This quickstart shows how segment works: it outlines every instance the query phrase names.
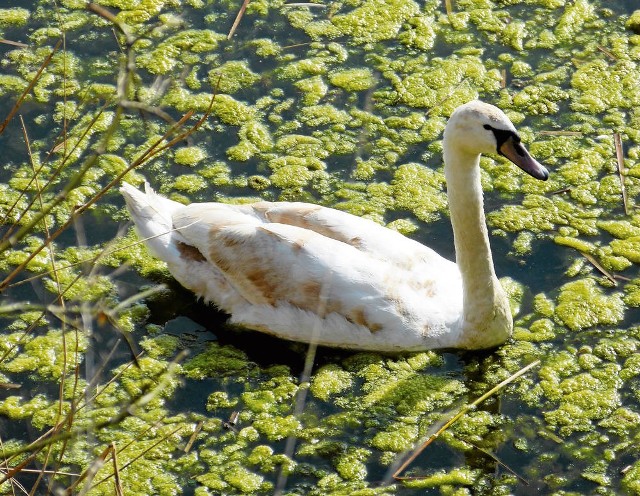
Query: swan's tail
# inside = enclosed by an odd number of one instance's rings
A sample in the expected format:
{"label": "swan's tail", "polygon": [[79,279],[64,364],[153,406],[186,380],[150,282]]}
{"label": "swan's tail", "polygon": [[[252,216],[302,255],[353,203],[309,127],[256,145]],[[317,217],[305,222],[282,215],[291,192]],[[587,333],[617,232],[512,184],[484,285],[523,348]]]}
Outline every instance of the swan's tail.
{"label": "swan's tail", "polygon": [[172,214],[184,205],[160,196],[146,182],[144,193],[128,183],[123,182],[120,190],[124,197],[130,214],[141,238],[145,239],[145,243],[158,258],[166,261],[170,261],[179,255],[176,242],[181,241],[181,235],[173,229]]}

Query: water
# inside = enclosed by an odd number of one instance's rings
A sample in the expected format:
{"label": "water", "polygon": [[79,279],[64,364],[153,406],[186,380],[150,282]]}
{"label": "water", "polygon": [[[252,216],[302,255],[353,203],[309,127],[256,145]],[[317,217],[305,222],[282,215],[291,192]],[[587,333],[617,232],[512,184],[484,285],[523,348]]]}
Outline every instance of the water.
{"label": "water", "polygon": [[[242,104],[233,113],[217,107],[199,130],[173,147],[198,146],[207,158],[185,166],[169,152],[137,169],[160,191],[194,201],[236,198],[294,199],[333,205],[380,221],[409,220],[418,228],[409,235],[453,260],[452,234],[445,208],[430,210],[420,199],[399,206],[399,193],[385,192],[400,166],[413,163],[438,171],[441,166],[438,131],[454,102],[478,95],[522,115],[523,138],[553,172],[543,191],[505,173],[506,167],[485,161],[486,212],[503,213],[506,205],[534,207],[541,197],[560,209],[546,228],[545,208],[538,210],[534,226],[503,228],[499,217],[489,217],[496,271],[524,285],[515,341],[497,350],[475,353],[440,352],[395,357],[319,349],[314,360],[311,391],[295,410],[299,378],[304,375],[308,347],[231,327],[224,316],[179,287],[139,246],[112,253],[105,264],[84,263],[78,292],[70,291],[66,312],[53,309],[22,338],[34,314],[8,314],[4,320],[0,383],[18,384],[18,389],[0,389],[0,434],[3,444],[31,442],[55,422],[62,367],[66,368],[65,399],[82,398],[83,380],[104,384],[120,371],[111,387],[74,417],[81,435],[54,453],[65,453],[62,465],[80,474],[112,440],[116,445],[126,494],[203,494],[274,493],[282,465],[296,464],[282,486],[292,494],[342,494],[362,489],[403,495],[447,492],[435,478],[429,487],[382,486],[404,447],[411,447],[459,409],[537,357],[543,366],[487,401],[429,447],[410,467],[411,474],[442,474],[452,487],[478,494],[633,493],[637,458],[638,381],[635,367],[640,315],[633,303],[637,264],[614,271],[629,279],[613,289],[575,250],[553,240],[558,234],[593,244],[595,257],[613,262],[614,237],[594,220],[635,222],[636,172],[626,179],[632,211],[627,217],[621,207],[610,136],[614,130],[623,133],[627,167],[633,170],[638,152],[636,106],[632,90],[638,70],[634,39],[619,20],[638,8],[631,2],[576,2],[570,24],[582,27],[567,40],[548,48],[526,44],[556,29],[570,6],[505,1],[491,8],[460,1],[453,4],[457,24],[451,29],[440,3],[419,3],[435,32],[432,40],[417,15],[398,23],[397,35],[385,37],[382,23],[369,45],[361,41],[368,31],[344,27],[341,34],[326,29],[334,18],[354,11],[351,4],[295,8],[293,14],[275,4],[252,2],[231,43],[223,40],[240,5],[209,2],[205,8],[163,6],[135,29],[143,40],[134,46],[138,64],[128,98],[160,106],[175,121],[195,105],[192,126],[202,114],[217,78],[208,72],[219,68],[233,82],[252,81],[224,63],[244,61],[257,78],[231,94]],[[70,5],[32,7],[32,2],[10,2],[31,10],[21,26],[9,27],[0,15],[0,38],[32,44],[22,54],[1,43],[3,74],[30,80],[55,41],[38,29],[65,26],[67,65],[57,55],[30,100],[19,108],[44,182],[60,164],[60,151],[47,163],[44,158],[66,126],[69,149],[107,98],[113,98],[123,46],[117,42],[110,23]],[[58,267],[77,260],[73,246],[104,247],[126,226],[120,195],[111,191],[55,240]],[[106,151],[131,162],[169,127],[161,117],[129,108]],[[2,134],[2,213],[33,174],[17,116]],[[598,309],[624,295],[623,319],[591,311],[581,292],[574,307],[595,319],[595,323],[573,331],[557,312],[545,310],[544,297],[557,309],[575,296],[565,285],[595,279]],[[184,363],[186,373],[119,426],[84,435],[85,427],[115,417],[122,407],[154,389],[167,365],[182,348],[191,351]],[[89,170],[79,194],[55,209],[47,228],[60,225],[117,173],[117,164],[98,162]],[[594,86],[611,85],[605,110],[589,113],[578,107],[588,93],[572,77],[592,61],[604,61]],[[79,156],[66,162],[50,191],[59,192],[107,134],[110,115],[82,140]],[[52,277],[5,289],[3,302],[49,304],[55,300]],[[330,81],[346,68],[369,69],[376,83],[369,91],[348,92]],[[268,130],[274,143],[240,161],[229,148],[253,142],[247,123],[255,121]],[[109,309],[158,281],[168,289],[141,301],[123,318],[105,318]],[[306,167],[277,179],[277,158],[318,158],[308,181],[295,181]],[[39,244],[32,236],[5,252],[3,275]],[[21,91],[0,78],[0,116],[7,115]],[[277,141],[291,135],[314,136],[323,146],[286,147]],[[61,118],[63,72],[70,84],[68,124]],[[333,373],[342,373],[333,393],[325,397],[319,384]],[[422,128],[397,121],[427,112],[432,120]],[[513,244],[522,233],[533,232],[529,250],[518,254]],[[59,328],[70,332],[66,360],[54,332]],[[528,22],[520,50],[518,35],[503,32],[519,22]],[[379,169],[358,176],[357,160],[373,160]],[[221,426],[235,410],[240,414],[239,433]],[[256,40],[273,40],[280,48],[279,56],[270,55],[268,43],[258,50]],[[548,130],[580,130],[581,137],[543,135]],[[553,329],[548,335],[523,333],[548,321]],[[17,281],[43,270],[48,262],[44,256]],[[144,348],[141,369],[123,367]],[[66,488],[75,478],[59,475],[51,487]],[[188,453],[184,449],[199,421],[203,427]],[[311,105],[335,107],[311,120]],[[405,15],[399,2],[379,18]],[[264,190],[250,186],[253,175],[270,181]],[[31,488],[36,478],[21,472],[15,479]],[[139,14],[122,13],[120,18],[135,27]],[[217,32],[204,41],[189,29]],[[185,88],[202,99],[185,100],[178,90]],[[110,494],[112,487],[102,483],[93,492]],[[582,24],[579,10],[594,6]],[[567,186],[573,191],[565,195],[550,194]],[[506,89],[496,78],[506,69]],[[43,224],[35,228],[36,237],[45,238]],[[416,34],[434,46],[422,48]],[[71,342],[80,336],[77,355]],[[16,342],[17,356],[7,351]],[[165,93],[152,94],[166,83]],[[479,449],[493,453],[504,465]]]}

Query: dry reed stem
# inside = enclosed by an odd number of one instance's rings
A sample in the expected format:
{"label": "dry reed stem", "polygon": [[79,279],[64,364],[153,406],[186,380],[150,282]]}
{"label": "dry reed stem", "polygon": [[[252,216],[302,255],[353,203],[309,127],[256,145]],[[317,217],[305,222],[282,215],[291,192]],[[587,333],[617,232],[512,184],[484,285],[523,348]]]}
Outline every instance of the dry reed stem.
{"label": "dry reed stem", "polygon": [[[67,348],[66,335],[63,321],[62,335],[62,353],[63,357],[62,372],[59,387],[59,397],[56,424],[63,415],[62,411],[64,403],[64,391],[66,380],[67,360]],[[32,167],[36,190],[36,196],[40,205],[40,209],[43,210],[43,204],[40,185],[38,180],[29,138],[25,124],[21,114],[19,117],[30,163]],[[56,258],[54,245],[50,245],[48,251],[50,259],[57,296],[56,301],[64,310],[65,304],[63,296],[61,292],[61,285],[56,266]],[[32,492],[38,487],[45,474],[51,452],[52,446],[50,446],[45,456],[41,471],[37,479],[32,488]],[[48,237],[50,234],[49,227],[45,217],[42,219],[45,233]],[[60,450],[58,464],[60,464],[65,450],[65,446]],[[68,289],[72,287],[73,283],[66,288]],[[73,282],[78,281],[77,277]]]}
{"label": "dry reed stem", "polygon": [[[1,253],[14,246],[25,236],[31,233],[43,218],[51,212],[54,208],[65,200],[69,193],[79,185],[83,176],[94,164],[98,157],[97,153],[93,153],[85,162],[77,173],[72,178],[62,191],[57,194],[50,203],[45,206],[33,219],[20,228],[16,234],[12,235],[5,234],[0,242],[0,253]],[[73,213],[69,220],[60,228],[45,240],[28,258],[15,268],[13,272],[0,283],[0,293],[12,279],[25,268],[28,263],[47,246],[50,242],[54,240],[70,225],[73,220]],[[63,171],[59,166],[48,180],[46,188]],[[85,131],[85,135],[96,122],[104,108],[104,106]],[[113,122],[107,132],[109,137],[116,130]],[[35,197],[25,209],[23,214],[29,211],[35,201]],[[64,158],[62,165],[66,162],[66,158]],[[69,153],[74,153],[75,148]]]}
{"label": "dry reed stem", "polygon": [[622,198],[625,214],[629,215],[630,211],[629,211],[626,187],[624,177],[626,172],[624,162],[624,154],[622,141],[620,133],[616,132],[614,135],[614,142],[616,154],[617,162],[617,167],[621,188]]}
{"label": "dry reed stem", "polygon": [[[165,441],[172,436],[183,427],[180,425],[173,430],[154,443],[145,450],[137,455],[132,459],[120,467],[119,471],[123,471],[131,465],[136,461],[145,455],[150,451]],[[92,486],[92,489],[107,481],[112,477],[116,477],[115,470],[114,473],[104,477],[104,478],[97,482]]]}
{"label": "dry reed stem", "polygon": [[[108,104],[105,104],[84,131],[71,151],[64,156],[60,164],[56,170],[47,180],[43,188],[43,191],[47,190],[53,181],[60,173],[63,166],[91,129]],[[26,195],[26,191],[30,188],[33,182],[33,178],[31,178],[12,206],[9,208],[1,222],[3,224],[7,223],[7,219],[16,207],[20,199]],[[61,143],[66,143],[66,139],[64,139],[52,148],[48,153],[38,169],[38,175],[49,161],[51,156]],[[19,216],[12,227],[3,236],[2,240],[6,240],[7,236],[11,233],[22,216]],[[32,199],[25,208],[22,215],[27,212],[33,205],[36,199]],[[63,135],[61,131],[58,137]],[[75,111],[79,112],[80,107]]]}
{"label": "dry reed stem", "polygon": [[78,477],[66,490],[65,494],[69,495],[73,494],[76,487],[87,478],[88,482],[79,494],[84,494],[89,486],[90,486],[93,479],[105,462],[112,449],[110,444]]}
{"label": "dry reed stem", "polygon": [[[82,177],[95,163],[99,154],[103,153],[110,138],[119,124],[123,109],[123,105],[117,105],[116,114],[111,124],[105,133],[102,143],[85,161],[78,172],[71,178],[62,191],[58,193],[45,209],[37,214],[34,219],[18,230],[16,234],[0,241],[0,253],[12,247],[25,236],[30,233],[38,223],[43,218],[58,205],[65,200],[70,192],[80,185]],[[121,71],[118,83],[118,93],[121,97],[119,103],[124,102],[128,87],[132,80],[135,67],[132,50],[130,50],[131,44],[135,41],[130,34],[126,25],[118,22],[113,15],[105,9],[90,3],[87,8],[110,20],[127,36],[128,50],[127,64]],[[0,292],[7,286],[46,245],[55,239],[72,223],[77,216],[96,202],[116,182],[112,181],[94,197],[74,212],[67,221],[30,255],[25,261],[15,268],[13,272],[0,283]],[[119,176],[118,180],[127,172],[132,169],[129,169]]]}
{"label": "dry reed stem", "polygon": [[547,193],[548,196],[552,196],[562,194],[568,193],[572,191],[572,188],[568,187],[564,188]]}
{"label": "dry reed stem", "polygon": [[131,33],[129,26],[122,22],[117,19],[116,15],[111,12],[107,9],[97,4],[93,3],[88,3],[86,9],[102,17],[110,22],[116,26],[121,33],[125,36],[128,47],[137,40]]}
{"label": "dry reed stem", "polygon": [[114,474],[114,481],[116,496],[123,496],[124,494],[120,477],[120,470],[118,466],[117,451],[115,442],[112,441],[111,445],[112,451],[112,458]]}
{"label": "dry reed stem", "polygon": [[404,480],[417,480],[424,479],[426,476],[408,476],[404,477],[400,475],[430,444],[452,425],[468,412],[472,410],[479,404],[527,372],[532,368],[540,364],[540,360],[535,360],[495,386],[474,401],[464,406],[440,428],[433,434],[428,437],[425,441],[420,444],[392,475],[393,479],[401,481]]}
{"label": "dry reed stem", "polygon": [[199,421],[194,429],[194,431],[189,440],[185,446],[183,452],[188,453],[193,445],[197,438],[197,436],[201,430],[204,424],[204,422],[203,421]]}
{"label": "dry reed stem", "polygon": [[609,50],[606,48],[602,46],[598,45],[597,48],[600,51],[609,57],[609,59],[613,61],[617,61],[618,60],[616,56]]}
{"label": "dry reed stem", "polygon": [[614,276],[603,267],[594,257],[589,254],[584,252],[580,252],[584,258],[585,258],[603,275],[611,282],[612,282],[614,286],[617,286],[618,284]]}
{"label": "dry reed stem", "polygon": [[529,482],[517,473],[506,464],[499,459],[495,454],[476,445],[468,441],[465,441],[470,444],[477,450],[481,452],[493,460],[513,475],[524,484],[529,486]]}
{"label": "dry reed stem", "polygon": [[0,126],[0,134],[2,134],[9,123],[15,115],[26,97],[31,91],[42,74],[44,70],[49,64],[53,56],[61,46],[63,40],[59,40],[51,52],[44,61],[27,87],[18,99],[5,119]]}
{"label": "dry reed stem", "polygon": [[23,48],[25,48],[29,46],[28,44],[23,43],[5,39],[0,39],[0,43],[18,47]]}
{"label": "dry reed stem", "polygon": [[452,0],[445,0],[444,2],[445,6],[445,10],[447,15],[452,15],[453,13],[453,11]]}
{"label": "dry reed stem", "polygon": [[[109,187],[103,189],[103,190],[75,212],[62,227],[52,234],[46,224],[46,215],[51,212],[54,207],[62,202],[73,189],[78,186],[84,174],[95,162],[98,153],[93,153],[82,165],[80,171],[73,176],[62,192],[56,195],[53,201],[45,205],[42,198],[42,193],[53,182],[53,177],[50,177],[48,183],[42,188],[38,179],[38,171],[36,171],[28,142],[28,136],[22,120],[25,138],[34,173],[33,177],[36,187],[36,194],[29,207],[26,211],[30,210],[36,200],[40,205],[40,212],[38,216],[21,229],[16,234],[4,240],[0,249],[5,250],[15,245],[23,236],[27,234],[40,222],[45,222],[46,240],[36,252],[32,253],[30,260],[43,249],[51,245],[52,241],[71,224],[74,219],[96,201]],[[77,410],[73,407],[71,413],[61,422],[57,422],[56,426],[35,442],[24,448],[17,450],[23,453],[28,452],[30,456],[18,466],[13,468],[5,475],[3,480],[11,479],[22,470],[30,470],[23,467],[32,462],[37,454],[44,448],[51,448],[55,442],[65,443],[79,435],[84,434],[72,430],[73,420],[73,414]],[[99,429],[115,424],[130,415],[134,415],[138,408],[144,406],[163,385],[163,381],[159,386],[147,394],[133,401],[117,416],[105,422],[95,425],[93,429]],[[123,108],[136,108],[140,110],[145,110],[166,120],[171,117],[162,111],[153,107],[121,100],[118,105],[116,115],[102,142],[104,148],[114,130],[118,124]],[[43,70],[49,63],[53,55],[63,41],[60,41],[52,52],[42,65],[36,76],[18,101],[0,129],[1,133],[18,110],[27,94],[35,85]],[[183,139],[200,127],[209,114],[213,103],[213,98],[206,115],[201,119],[189,130],[158,150],[151,148],[147,151],[146,158],[140,160],[127,170],[127,172],[144,161],[176,143],[178,139]],[[65,314],[63,295],[73,284],[69,285],[63,292],[57,277],[59,269],[55,264],[56,257],[54,252],[49,253],[52,258],[52,269],[57,289],[57,301],[62,307],[61,313]],[[56,171],[54,177],[58,175],[73,152],[80,144],[82,140],[93,126],[104,107],[87,128],[70,153],[66,153],[61,164]],[[119,88],[120,94],[127,94],[125,89],[130,78],[124,77],[120,79]],[[119,480],[117,461],[115,461],[114,471],[116,479],[116,490],[122,494],[122,489]],[[169,134],[171,134],[192,116],[194,112],[188,112]],[[38,471],[40,477],[32,490],[36,489],[43,474],[52,472],[43,469]],[[66,148],[67,144],[66,131],[66,115],[62,144]],[[127,31],[121,24],[117,26],[127,35],[128,43],[132,42]],[[126,73],[130,75],[132,65],[128,64]],[[12,275],[3,282],[3,287],[12,279]],[[27,265],[25,264],[13,272],[16,274]],[[65,355],[64,362],[66,365],[66,341],[63,347]],[[66,426],[70,427],[62,433],[61,431]],[[60,147],[56,145],[50,153]],[[46,307],[41,317],[45,317]],[[78,378],[78,371],[76,366],[76,378]],[[64,379],[60,387],[64,387]],[[61,319],[64,325],[66,319]],[[45,456],[48,460],[49,453]],[[100,8],[94,9],[89,10],[100,10]],[[94,397],[101,393],[99,391]],[[17,451],[12,454],[17,455]]]}
{"label": "dry reed stem", "polygon": [[[158,373],[155,378],[157,381],[156,386],[149,391],[136,398],[121,408],[120,412],[112,418],[95,424],[91,427],[93,431],[99,431],[118,424],[130,416],[136,416],[138,410],[144,407],[158,395],[167,385],[169,381],[177,372],[178,365],[188,354],[187,350],[182,350],[168,365],[166,370]],[[87,434],[87,429],[85,427],[75,430],[70,430],[50,435],[45,434],[33,442],[26,446],[12,449],[5,453],[7,461],[23,453],[30,453],[29,457],[19,465],[23,466],[32,461],[40,450],[54,443],[71,440]],[[1,484],[10,478],[14,476],[17,471],[13,471],[10,475],[6,475],[0,482]],[[52,428],[47,432],[53,432]]]}
{"label": "dry reed stem", "polygon": [[229,41],[234,34],[246,10],[246,9],[250,2],[250,0],[243,0],[243,3],[236,17],[229,33],[228,34],[227,38]]}

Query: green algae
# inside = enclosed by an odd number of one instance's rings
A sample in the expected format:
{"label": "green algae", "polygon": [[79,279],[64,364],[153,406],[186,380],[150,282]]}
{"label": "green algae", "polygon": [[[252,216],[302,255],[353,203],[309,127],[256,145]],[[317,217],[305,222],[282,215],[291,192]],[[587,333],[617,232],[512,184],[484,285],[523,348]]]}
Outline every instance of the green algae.
{"label": "green algae", "polygon": [[64,333],[64,340],[62,336],[62,331],[51,330],[45,335],[33,337],[21,347],[23,352],[9,360],[3,361],[2,368],[4,372],[20,373],[31,372],[46,377],[60,378],[64,374],[71,372],[75,367],[75,359],[73,354],[66,358],[64,351],[66,346],[80,353],[84,351],[87,345],[85,337],[71,332]]}
{"label": "green algae", "polygon": [[302,79],[296,82],[295,85],[300,91],[304,92],[303,103],[306,105],[313,105],[318,104],[323,97],[327,94],[328,87],[324,80],[321,76],[313,76],[313,77]]}
{"label": "green algae", "polygon": [[[125,462],[143,454],[123,474],[123,485],[130,494],[170,494],[195,485],[196,494],[272,494],[278,468],[288,466],[290,492],[321,494],[401,494],[401,487],[374,488],[373,477],[389,469],[401,444],[411,448],[454,401],[466,401],[466,393],[503,378],[534,357],[544,358],[541,372],[499,399],[515,409],[524,400],[535,416],[475,412],[443,441],[464,452],[467,439],[495,449],[521,435],[509,422],[524,431],[533,461],[525,468],[557,491],[569,492],[577,478],[599,493],[637,488],[636,465],[620,478],[612,460],[626,449],[618,437],[632,440],[637,414],[628,381],[638,376],[637,328],[615,329],[640,301],[637,281],[619,280],[616,290],[598,286],[588,263],[574,261],[575,249],[594,255],[607,268],[635,278],[639,220],[619,213],[620,189],[610,137],[612,128],[624,134],[629,172],[626,179],[630,199],[638,195],[637,153],[637,42],[622,29],[628,18],[593,2],[529,1],[526,11],[513,2],[459,2],[451,15],[440,14],[438,5],[409,2],[350,2],[334,6],[326,18],[313,8],[280,8],[255,1],[230,44],[224,40],[230,24],[213,12],[206,16],[207,29],[185,29],[191,5],[202,18],[204,3],[153,2],[137,3],[112,0],[101,4],[121,10],[118,15],[142,37],[136,44],[136,96],[173,114],[207,110],[219,71],[227,73],[204,131],[126,179],[140,185],[143,176],[185,203],[208,195],[210,186],[224,202],[247,186],[267,198],[309,199],[363,215],[408,234],[446,213],[440,139],[446,116],[460,102],[478,96],[498,102],[518,125],[533,154],[552,169],[550,181],[544,184],[512,174],[502,163],[482,160],[490,227],[510,244],[523,268],[538,254],[542,240],[554,240],[551,250],[565,265],[546,279],[531,303],[528,289],[515,291],[525,314],[517,316],[514,342],[486,356],[484,369],[472,355],[463,365],[451,365],[458,355],[429,353],[400,357],[354,354],[343,360],[333,356],[312,374],[303,414],[295,416],[291,407],[298,392],[294,371],[284,370],[278,375],[252,362],[241,341],[229,348],[215,343],[184,365],[188,389],[197,381],[207,392],[198,400],[214,418],[176,418],[161,406],[177,385],[140,415],[151,422],[174,422],[179,432],[146,457],[143,450],[168,431],[160,429],[121,456]],[[116,55],[99,61],[68,56],[68,84],[60,84],[61,65],[52,65],[35,90],[36,106],[66,96],[36,121],[40,129],[52,120],[62,126],[72,114],[86,112],[88,99],[78,96],[81,72],[102,78],[87,90],[93,97],[111,101],[116,97]],[[99,170],[47,222],[59,224],[106,181],[122,171],[166,130],[151,117],[126,119],[98,163]],[[135,339],[152,360],[142,362],[145,373],[130,372],[101,398],[94,418],[106,421],[134,396],[152,388],[158,372],[181,346],[157,325],[152,339]],[[41,50],[6,56],[0,92],[9,97],[21,94],[61,29],[49,27],[32,30],[30,38]],[[469,494],[492,485],[494,492],[518,493],[515,477],[492,477],[465,466],[439,472],[414,486],[439,487],[442,494]],[[130,232],[103,261],[109,268],[128,263],[155,282],[171,280],[163,264],[151,257]],[[73,283],[78,272],[63,271],[59,280],[79,302],[114,305],[122,296],[105,276]],[[59,352],[55,340],[45,340],[26,354],[43,353],[42,364],[30,356],[6,361],[17,369],[3,371],[10,383],[20,371],[49,380],[62,374],[47,346]],[[38,396],[37,401],[12,397],[6,408],[15,417],[24,404],[24,418],[44,429],[56,421],[50,398]],[[0,205],[10,204],[29,183],[32,171],[27,161],[8,165],[14,177],[2,185]],[[73,35],[90,19],[81,2],[61,1],[60,24]],[[147,424],[136,418],[100,437],[125,446]],[[60,252],[58,246],[29,263],[34,272],[49,268],[52,254],[74,264],[85,255]],[[80,444],[65,456],[78,466],[85,466],[101,447]],[[35,236],[0,262],[6,272],[42,241]],[[7,325],[6,330],[24,330],[30,323],[49,324],[38,312],[30,312]],[[130,331],[145,319],[147,302],[140,302],[121,323]],[[103,121],[70,158],[74,165],[111,121]],[[285,437],[295,435],[299,446],[290,459],[279,458]],[[191,453],[181,452],[197,421],[205,421]],[[577,468],[545,477],[544,469],[558,466],[559,455]],[[563,446],[539,444],[537,431],[561,436]],[[581,131],[582,138],[536,134],[549,129]],[[234,409],[240,412],[238,432],[221,427]],[[156,74],[171,80],[165,94],[150,87]],[[189,166],[189,175],[176,178],[166,163]],[[76,146],[88,119],[69,135],[67,145]],[[98,206],[98,210],[123,221],[115,206]],[[43,291],[56,295],[58,282],[46,279]],[[48,150],[54,142],[35,141],[35,150]],[[567,187],[572,191],[559,197],[548,193]],[[506,88],[501,88],[501,68],[507,68]],[[609,59],[596,45],[611,51],[618,60]],[[269,60],[247,60],[251,52]],[[113,492],[102,484],[95,494]],[[289,39],[276,35],[285,26]],[[33,13],[24,22],[42,19]]]}
{"label": "green algae", "polygon": [[435,214],[442,211],[446,205],[446,198],[442,191],[443,175],[422,167],[417,164],[406,164],[399,167],[394,174],[394,178],[391,184],[394,198],[397,208],[410,210],[421,220],[429,221],[435,219]]}
{"label": "green algae", "polygon": [[559,20],[554,32],[555,36],[561,41],[568,41],[574,37],[580,32],[587,21],[592,20],[595,16],[594,8],[590,3],[585,0],[578,0],[571,5],[567,5]]}
{"label": "green algae", "polygon": [[334,396],[348,389],[352,386],[351,379],[351,375],[336,365],[329,365],[318,370],[313,379],[310,389],[315,396],[326,401],[332,396]]}
{"label": "green algae", "polygon": [[344,89],[347,91],[354,92],[367,90],[375,85],[375,80],[370,69],[362,68],[364,69],[352,69],[335,72],[329,75],[329,80],[333,85]]}
{"label": "green algae", "polygon": [[203,378],[209,375],[226,374],[232,374],[242,372],[247,372],[251,366],[247,361],[246,355],[241,351],[234,348],[221,346],[215,343],[211,343],[208,347],[206,351],[191,359],[184,365],[184,370],[187,377],[194,378]]}
{"label": "green algae", "polygon": [[172,187],[179,191],[189,193],[194,193],[201,190],[206,188],[207,184],[205,180],[200,176],[196,174],[185,174],[176,178],[176,179]]}
{"label": "green algae", "polygon": [[247,63],[243,61],[229,61],[214,69],[209,72],[209,80],[211,87],[216,87],[221,92],[230,94],[251,86],[260,80],[260,76],[255,73],[249,68]]}
{"label": "green algae", "polygon": [[463,486],[471,486],[475,481],[478,476],[478,471],[467,469],[455,469],[448,472],[443,471],[424,477],[409,481],[405,483],[408,487],[417,488],[430,488],[442,486],[452,486],[456,487]]}
{"label": "green algae", "polygon": [[196,146],[190,147],[183,147],[176,150],[174,154],[174,159],[177,164],[184,165],[193,166],[197,164],[207,158],[207,152],[203,148]]}
{"label": "green algae", "polygon": [[9,9],[0,9],[0,28],[4,28],[12,26],[22,26],[26,24],[29,20],[30,14],[29,10],[22,8],[11,8]]}
{"label": "green algae", "polygon": [[363,3],[348,13],[333,16],[331,20],[332,24],[339,28],[343,35],[348,35],[353,42],[358,44],[373,43],[393,38],[399,33],[403,23],[419,14],[419,6],[411,0],[374,0]]}
{"label": "green algae", "polygon": [[560,288],[560,293],[555,311],[555,316],[573,331],[579,330],[597,325],[607,325],[620,323],[624,316],[624,305],[621,295],[617,293],[606,295],[593,279],[584,279],[567,283]]}
{"label": "green algae", "polygon": [[364,462],[367,460],[370,455],[370,451],[363,448],[357,448],[349,450],[338,459],[336,463],[336,469],[341,478],[348,480],[364,480],[367,475],[367,470]]}

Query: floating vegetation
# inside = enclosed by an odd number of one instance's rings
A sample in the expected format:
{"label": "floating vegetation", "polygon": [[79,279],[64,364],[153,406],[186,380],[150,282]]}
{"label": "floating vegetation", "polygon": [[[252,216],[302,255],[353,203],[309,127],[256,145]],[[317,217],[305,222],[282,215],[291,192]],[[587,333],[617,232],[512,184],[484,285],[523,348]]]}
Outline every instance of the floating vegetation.
{"label": "floating vegetation", "polygon": [[[640,489],[640,274],[640,13],[623,0],[509,0],[300,2],[201,0],[137,2],[112,0],[87,5],[84,0],[40,1],[0,9],[0,141],[4,152],[0,166],[0,492],[82,492],[86,494],[425,494],[637,494]],[[553,172],[545,184],[516,173],[501,157],[482,158],[482,179],[498,274],[504,279],[516,316],[514,339],[497,350],[483,354],[431,352],[393,356],[320,350],[306,358],[308,348],[226,326],[224,318],[175,286],[164,265],[149,254],[131,230],[115,187],[123,179],[137,185],[148,179],[157,190],[178,201],[248,202],[259,199],[312,201],[364,216],[425,242],[443,238],[438,251],[452,257],[453,247],[439,221],[447,212],[440,137],[447,118],[455,106],[478,96],[501,107],[518,126],[533,154]],[[392,477],[412,450],[464,407],[536,359],[541,365],[464,415],[413,461],[399,481]]]}

